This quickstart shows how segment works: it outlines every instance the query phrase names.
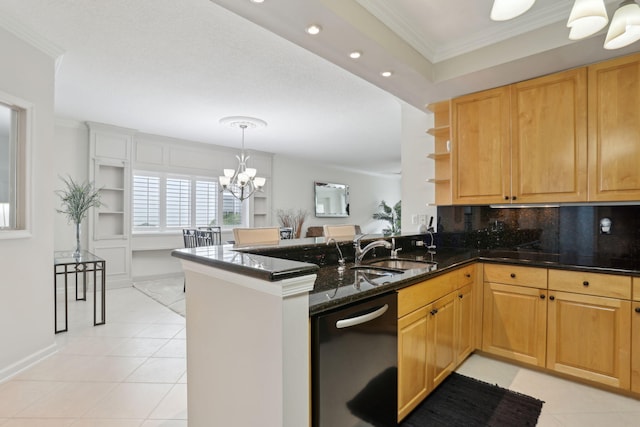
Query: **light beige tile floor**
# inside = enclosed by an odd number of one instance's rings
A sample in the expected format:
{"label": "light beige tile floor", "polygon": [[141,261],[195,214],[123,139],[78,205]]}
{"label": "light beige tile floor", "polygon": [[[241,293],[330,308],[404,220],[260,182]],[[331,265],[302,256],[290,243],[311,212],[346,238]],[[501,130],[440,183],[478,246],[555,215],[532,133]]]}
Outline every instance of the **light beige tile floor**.
{"label": "light beige tile floor", "polygon": [[107,324],[92,327],[92,301],[69,301],[69,331],[55,335],[58,352],[0,385],[0,426],[5,427],[68,427],[187,427],[186,362],[185,318],[132,287],[107,290]]}
{"label": "light beige tile floor", "polygon": [[[92,326],[92,307],[90,302],[70,301],[69,331],[56,335],[57,353],[0,385],[0,427],[187,427],[185,318],[164,305],[180,304],[181,278],[144,283],[145,291],[156,294],[154,300],[135,288],[112,289],[107,291],[107,325]],[[544,427],[602,426],[613,427],[640,426],[640,401],[478,355],[473,355],[458,369],[460,373],[535,397],[545,402],[538,425]],[[168,296],[160,296],[165,288]]]}

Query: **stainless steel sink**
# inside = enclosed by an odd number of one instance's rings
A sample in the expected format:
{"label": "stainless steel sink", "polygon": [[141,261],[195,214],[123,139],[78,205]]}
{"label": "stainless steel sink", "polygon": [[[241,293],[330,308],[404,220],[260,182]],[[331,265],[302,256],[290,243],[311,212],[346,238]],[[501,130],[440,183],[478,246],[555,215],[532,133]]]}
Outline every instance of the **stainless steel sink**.
{"label": "stainless steel sink", "polygon": [[433,270],[437,267],[437,263],[432,261],[411,260],[407,259],[384,259],[367,263],[367,266],[378,268],[387,268],[401,270],[420,269]]}
{"label": "stainless steel sink", "polygon": [[405,272],[401,269],[384,266],[359,265],[357,266],[353,266],[349,269],[372,276],[390,276],[398,274],[402,274]]}

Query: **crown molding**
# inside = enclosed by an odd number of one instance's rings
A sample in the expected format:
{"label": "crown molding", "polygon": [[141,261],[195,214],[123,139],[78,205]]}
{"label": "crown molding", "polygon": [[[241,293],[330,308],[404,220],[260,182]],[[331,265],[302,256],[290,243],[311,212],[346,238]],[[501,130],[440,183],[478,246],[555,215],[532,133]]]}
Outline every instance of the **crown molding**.
{"label": "crown molding", "polygon": [[0,15],[0,27],[13,34],[24,41],[56,60],[56,68],[59,67],[60,60],[65,51],[63,48],[57,45],[31,29],[24,25],[19,23],[17,19],[12,19],[5,15]]}
{"label": "crown molding", "polygon": [[[527,12],[516,20],[506,21],[482,31],[471,34],[463,40],[457,40],[445,43],[437,47],[431,42],[422,38],[412,27],[405,17],[395,11],[387,0],[355,0],[397,34],[433,64],[474,51],[545,26],[559,22],[568,18],[572,6],[572,2],[558,2],[541,10]],[[607,0],[606,3],[612,3],[612,0]]]}

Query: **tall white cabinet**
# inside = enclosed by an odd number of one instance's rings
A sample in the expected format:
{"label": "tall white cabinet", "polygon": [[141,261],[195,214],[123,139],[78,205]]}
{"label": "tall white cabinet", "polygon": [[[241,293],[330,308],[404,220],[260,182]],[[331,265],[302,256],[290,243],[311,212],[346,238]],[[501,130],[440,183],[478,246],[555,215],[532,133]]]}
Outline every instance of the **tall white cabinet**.
{"label": "tall white cabinet", "polygon": [[89,174],[91,180],[100,191],[102,206],[93,209],[89,219],[89,250],[96,255],[105,259],[108,285],[131,282],[131,242],[130,211],[131,149],[135,130],[126,129],[97,123],[87,123],[89,128],[90,154],[89,163],[90,167]]}

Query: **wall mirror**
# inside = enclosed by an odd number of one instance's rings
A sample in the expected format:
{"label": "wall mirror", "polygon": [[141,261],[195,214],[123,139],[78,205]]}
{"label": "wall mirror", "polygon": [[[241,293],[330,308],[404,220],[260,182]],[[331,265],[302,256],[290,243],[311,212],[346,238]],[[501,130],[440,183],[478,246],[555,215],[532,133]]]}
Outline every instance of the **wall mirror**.
{"label": "wall mirror", "polygon": [[314,182],[315,192],[315,217],[349,217],[349,185],[341,184],[318,182]]}

